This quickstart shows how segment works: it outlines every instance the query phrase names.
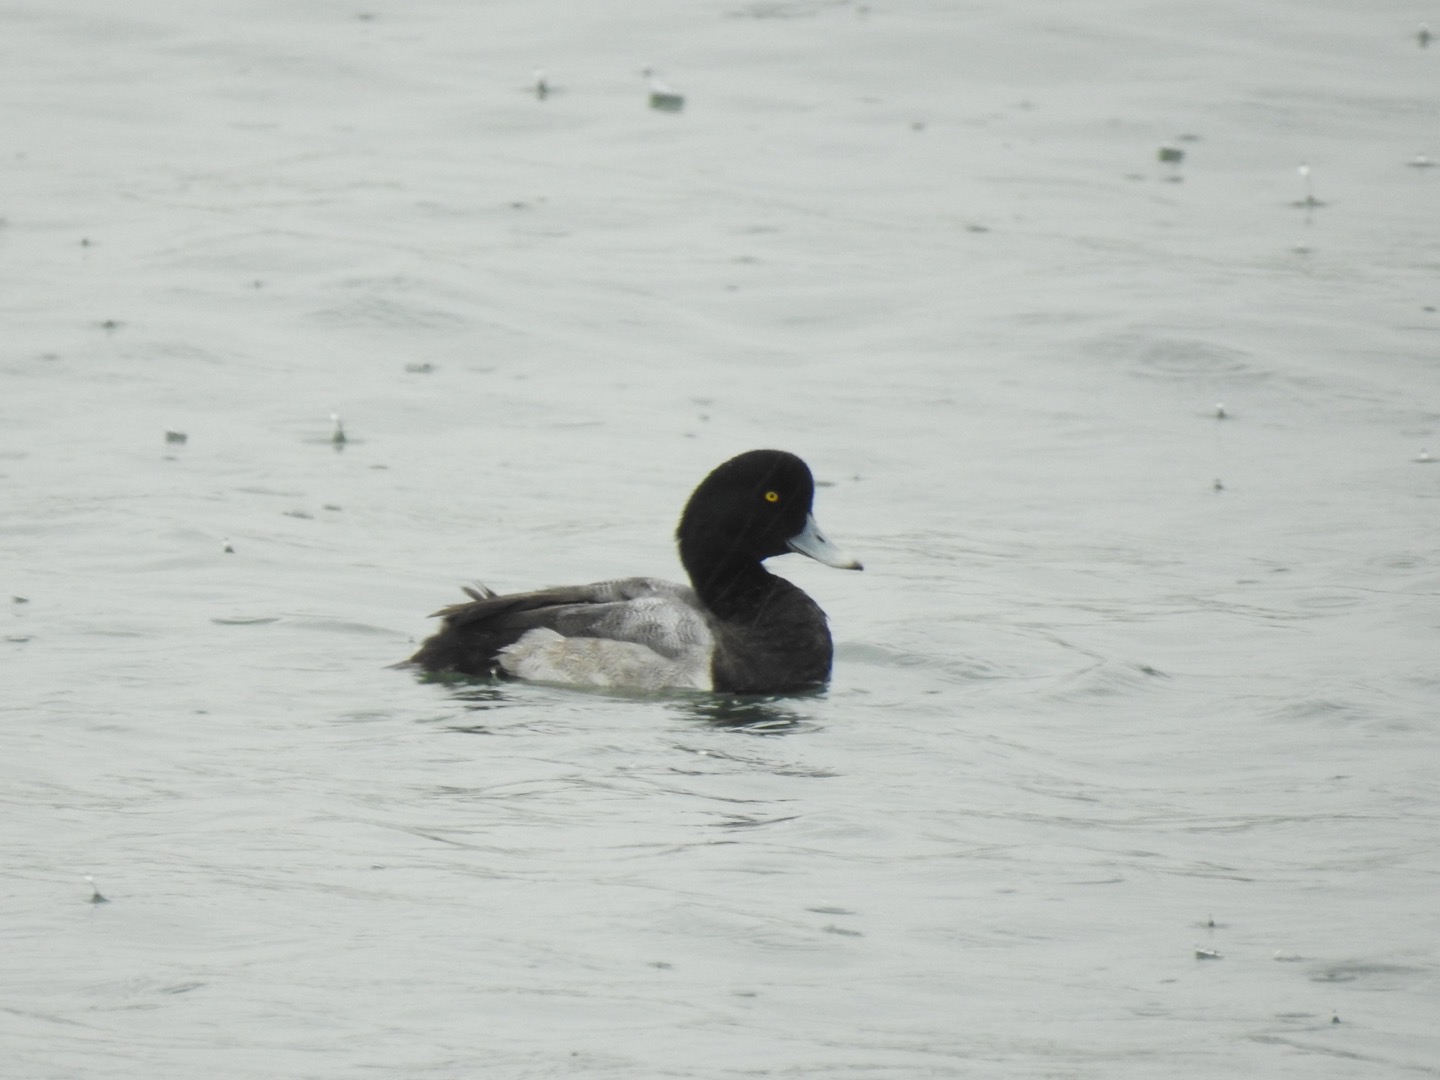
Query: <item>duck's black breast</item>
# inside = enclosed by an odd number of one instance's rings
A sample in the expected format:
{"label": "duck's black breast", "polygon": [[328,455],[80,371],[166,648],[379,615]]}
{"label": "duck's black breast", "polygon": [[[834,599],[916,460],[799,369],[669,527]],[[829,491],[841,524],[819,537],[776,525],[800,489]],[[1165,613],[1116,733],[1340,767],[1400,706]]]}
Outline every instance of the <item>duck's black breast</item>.
{"label": "duck's black breast", "polygon": [[833,644],[824,612],[804,591],[783,578],[765,574],[769,580],[762,592],[754,597],[754,603],[727,611],[723,618],[712,612],[711,629],[713,637],[711,668],[713,686],[716,691],[735,693],[787,693],[824,687],[831,674]]}

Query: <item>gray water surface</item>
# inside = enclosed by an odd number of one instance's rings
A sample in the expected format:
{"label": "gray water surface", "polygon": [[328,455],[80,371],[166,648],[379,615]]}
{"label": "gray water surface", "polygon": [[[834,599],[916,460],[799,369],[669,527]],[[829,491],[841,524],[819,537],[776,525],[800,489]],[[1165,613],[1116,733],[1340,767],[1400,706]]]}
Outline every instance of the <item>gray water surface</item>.
{"label": "gray water surface", "polygon": [[[1440,368],[1438,46],[1419,47],[1416,7],[1398,3],[1029,4],[308,3],[46,0],[1,11],[0,302],[0,790],[4,800],[0,1038],[7,1076],[32,1078],[347,1077],[1323,1077],[1440,1075],[1437,704],[1440,699]],[[759,445],[800,452],[819,476],[818,519],[868,570],[844,575],[791,556],[774,562],[830,612],[838,663],[827,694],[770,701],[604,695],[537,686],[427,683],[394,669],[468,579],[506,590],[640,573],[679,576],[670,533],[689,490],[719,460]],[[680,112],[647,108],[646,68],[686,96]]]}

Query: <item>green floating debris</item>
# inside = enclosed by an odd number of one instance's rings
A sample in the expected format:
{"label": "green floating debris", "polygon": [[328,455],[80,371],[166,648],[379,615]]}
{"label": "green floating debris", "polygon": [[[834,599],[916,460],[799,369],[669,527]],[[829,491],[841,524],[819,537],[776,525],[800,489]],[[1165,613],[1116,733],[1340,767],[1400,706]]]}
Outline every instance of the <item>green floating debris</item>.
{"label": "green floating debris", "polygon": [[99,892],[98,888],[95,884],[93,876],[87,874],[84,879],[90,886],[92,890],[92,894],[88,902],[96,905],[110,903],[109,899]]}
{"label": "green floating debris", "polygon": [[685,100],[683,95],[675,91],[658,78],[656,70],[648,66],[640,72],[646,78],[649,88],[649,107],[660,111],[679,112],[684,108]]}

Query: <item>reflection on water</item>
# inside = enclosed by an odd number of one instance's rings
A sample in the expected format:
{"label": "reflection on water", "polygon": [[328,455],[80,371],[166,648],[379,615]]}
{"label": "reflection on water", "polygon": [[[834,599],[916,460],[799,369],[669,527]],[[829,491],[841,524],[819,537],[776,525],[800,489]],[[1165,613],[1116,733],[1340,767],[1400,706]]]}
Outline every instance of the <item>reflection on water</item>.
{"label": "reflection on water", "polygon": [[819,697],[818,693],[792,697],[727,695],[708,695],[675,702],[670,709],[715,728],[735,730],[757,735],[779,735],[816,730],[819,726],[812,717],[801,711],[793,702]]}
{"label": "reflection on water", "polygon": [[[552,687],[501,680],[480,680],[451,673],[427,673],[417,677],[421,683],[438,683],[446,687],[446,696],[467,713],[491,711],[519,704],[534,704],[533,693],[555,693],[566,706],[597,698],[612,701],[662,705],[667,712],[714,728],[760,735],[777,735],[816,730],[819,726],[811,715],[800,707],[802,702],[822,698],[823,691],[802,695],[778,696],[722,695],[680,690],[660,693],[638,693],[617,689],[596,689],[580,687]],[[463,718],[452,713],[444,719],[448,730],[487,734],[491,730],[481,725],[456,722]]]}
{"label": "reflection on water", "polygon": [[496,710],[512,703],[502,683],[492,680],[481,681],[466,676],[448,672],[433,673],[417,673],[417,681],[421,683],[439,683],[447,689],[446,698],[460,708],[459,712],[449,709],[439,716],[422,717],[421,723],[439,725],[448,732],[467,734],[496,734],[494,727],[473,721],[470,714]]}
{"label": "reflection on water", "polygon": [[503,686],[497,683],[471,684],[451,685],[450,696],[467,711],[484,711],[502,707],[509,702]]}

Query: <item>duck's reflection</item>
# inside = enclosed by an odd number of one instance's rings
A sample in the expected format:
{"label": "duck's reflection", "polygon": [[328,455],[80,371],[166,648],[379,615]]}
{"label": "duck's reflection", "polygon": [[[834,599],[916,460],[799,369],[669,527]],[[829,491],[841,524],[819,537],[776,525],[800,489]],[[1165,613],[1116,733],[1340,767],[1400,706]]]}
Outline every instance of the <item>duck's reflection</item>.
{"label": "duck's reflection", "polygon": [[799,706],[795,697],[743,695],[711,695],[692,697],[672,704],[672,710],[713,728],[736,730],[755,735],[782,735],[814,730],[819,726],[812,717]]}
{"label": "duck's reflection", "polygon": [[[626,700],[659,705],[669,713],[710,728],[759,735],[784,735],[819,730],[820,725],[805,703],[823,695],[823,691],[799,695],[730,695],[696,692],[676,692],[640,695],[607,690],[594,690],[588,692],[607,701]],[[423,677],[423,681],[442,684],[447,697],[463,711],[462,715],[442,718],[446,729],[471,733],[492,733],[492,728],[473,715],[534,702],[535,685],[432,674]],[[562,693],[573,702],[587,692],[567,687]]]}

